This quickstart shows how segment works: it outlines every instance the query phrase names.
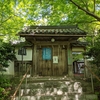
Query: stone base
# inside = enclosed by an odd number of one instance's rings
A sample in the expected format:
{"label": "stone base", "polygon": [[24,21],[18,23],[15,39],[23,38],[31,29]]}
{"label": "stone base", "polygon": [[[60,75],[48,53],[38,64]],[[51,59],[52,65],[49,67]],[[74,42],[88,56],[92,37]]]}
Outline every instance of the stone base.
{"label": "stone base", "polygon": [[98,100],[98,96],[95,94],[84,94],[81,98],[80,100]]}

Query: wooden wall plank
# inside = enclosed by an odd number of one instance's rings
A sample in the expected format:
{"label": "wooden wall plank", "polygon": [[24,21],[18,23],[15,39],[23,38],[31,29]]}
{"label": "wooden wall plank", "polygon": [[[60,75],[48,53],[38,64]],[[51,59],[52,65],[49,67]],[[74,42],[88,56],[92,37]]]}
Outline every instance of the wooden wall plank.
{"label": "wooden wall plank", "polygon": [[[64,46],[62,45],[41,45],[41,43],[39,47],[42,47],[36,51],[38,52],[37,55],[38,53],[37,58],[37,66],[38,66],[37,70],[40,75],[47,76],[53,76],[51,75],[56,76],[63,75],[65,71],[66,69],[67,71],[67,63],[66,65],[67,61],[66,57],[67,59],[66,55],[67,57],[66,52],[66,48],[61,48]],[[48,47],[52,49],[52,56],[51,60],[43,60],[42,55],[43,57],[42,51],[43,53],[42,49],[45,47],[46,48],[47,47],[48,49]],[[53,63],[53,56],[59,57],[58,58],[58,63]]]}

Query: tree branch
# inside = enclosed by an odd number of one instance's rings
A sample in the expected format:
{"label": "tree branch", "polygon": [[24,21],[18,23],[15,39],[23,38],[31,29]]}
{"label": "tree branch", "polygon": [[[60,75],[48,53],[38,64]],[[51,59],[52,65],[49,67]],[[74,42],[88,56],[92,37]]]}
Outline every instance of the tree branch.
{"label": "tree branch", "polygon": [[0,26],[11,18],[13,17],[11,16],[9,16],[9,17],[0,23]]}
{"label": "tree branch", "polygon": [[65,24],[69,22],[69,23],[73,23],[73,22],[78,24],[82,24],[86,23],[84,24],[94,23],[98,25],[100,25],[100,24],[99,24],[95,22],[99,22],[96,20],[93,20],[89,21],[75,21],[77,22],[73,21],[63,22],[59,24]]}
{"label": "tree branch", "polygon": [[100,21],[100,17],[89,11],[88,11],[77,4],[72,0],[70,0],[73,4],[83,11],[87,14],[91,16],[92,17],[93,17],[99,21]]}

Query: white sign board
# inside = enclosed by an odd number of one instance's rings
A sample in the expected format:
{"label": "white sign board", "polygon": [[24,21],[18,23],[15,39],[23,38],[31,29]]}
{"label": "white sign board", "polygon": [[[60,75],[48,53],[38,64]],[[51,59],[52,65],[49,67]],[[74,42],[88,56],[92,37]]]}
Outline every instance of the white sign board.
{"label": "white sign board", "polygon": [[53,56],[53,63],[58,63],[58,56]]}

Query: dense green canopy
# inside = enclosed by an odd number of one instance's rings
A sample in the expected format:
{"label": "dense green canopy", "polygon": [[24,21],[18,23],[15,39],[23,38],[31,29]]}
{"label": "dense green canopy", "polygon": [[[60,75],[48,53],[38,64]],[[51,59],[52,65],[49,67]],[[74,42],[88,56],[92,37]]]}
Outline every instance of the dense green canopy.
{"label": "dense green canopy", "polygon": [[97,29],[100,23],[99,21],[100,21],[100,1],[98,0],[61,0],[0,0],[0,34],[6,35],[7,40],[12,40],[15,38],[15,34],[25,26],[30,25],[56,25],[77,24],[82,28],[87,31],[91,32],[92,30],[92,33],[94,29]]}

